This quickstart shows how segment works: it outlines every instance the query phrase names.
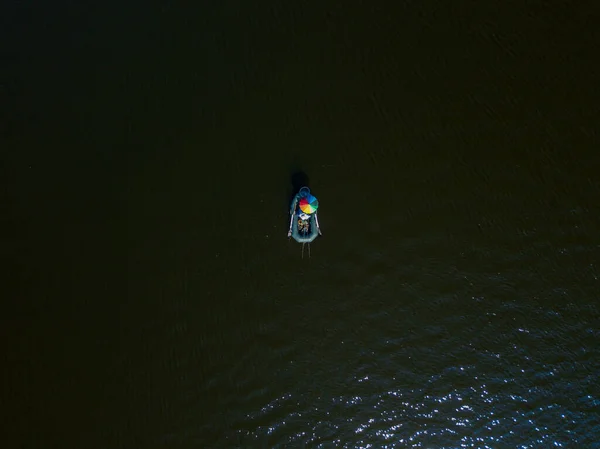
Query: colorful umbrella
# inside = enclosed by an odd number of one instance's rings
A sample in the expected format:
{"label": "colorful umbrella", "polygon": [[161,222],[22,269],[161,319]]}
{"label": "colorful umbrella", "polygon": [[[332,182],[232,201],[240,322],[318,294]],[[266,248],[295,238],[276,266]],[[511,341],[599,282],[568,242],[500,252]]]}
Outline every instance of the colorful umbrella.
{"label": "colorful umbrella", "polygon": [[299,206],[303,213],[310,214],[315,213],[318,208],[318,202],[317,198],[310,194],[309,194],[299,200]]}

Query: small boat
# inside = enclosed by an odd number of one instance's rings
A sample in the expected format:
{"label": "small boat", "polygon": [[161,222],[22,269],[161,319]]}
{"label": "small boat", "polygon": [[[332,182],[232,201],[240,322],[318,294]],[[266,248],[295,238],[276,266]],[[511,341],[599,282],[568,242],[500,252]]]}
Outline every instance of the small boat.
{"label": "small boat", "polygon": [[293,237],[298,243],[309,243],[315,240],[317,236],[322,234],[320,230],[317,214],[318,201],[310,192],[309,187],[302,187],[292,200],[290,208],[290,223],[288,233],[288,238]]}

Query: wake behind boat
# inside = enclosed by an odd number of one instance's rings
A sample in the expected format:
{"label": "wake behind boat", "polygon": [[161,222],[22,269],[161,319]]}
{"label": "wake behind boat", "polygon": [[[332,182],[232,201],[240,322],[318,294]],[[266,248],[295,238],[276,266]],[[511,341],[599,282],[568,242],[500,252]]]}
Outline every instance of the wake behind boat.
{"label": "wake behind boat", "polygon": [[308,187],[302,187],[292,200],[290,208],[290,224],[288,232],[288,237],[293,237],[298,243],[309,243],[315,240],[317,236],[322,234],[320,230],[317,214],[318,204],[317,198],[312,195]]}

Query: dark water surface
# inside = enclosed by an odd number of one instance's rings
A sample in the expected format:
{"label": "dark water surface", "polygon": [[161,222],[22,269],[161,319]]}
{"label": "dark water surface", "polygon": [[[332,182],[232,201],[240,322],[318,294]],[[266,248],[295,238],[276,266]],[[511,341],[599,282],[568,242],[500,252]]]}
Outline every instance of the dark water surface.
{"label": "dark water surface", "polygon": [[[4,273],[2,448],[414,448],[600,448],[599,179],[600,90],[598,9],[589,2],[521,2],[336,2],[213,2],[213,6],[177,6],[171,3],[88,6],[11,2],[3,7],[2,134],[2,255],[11,265]],[[304,172],[320,202],[321,237],[311,245],[311,257],[286,236],[292,174]]]}

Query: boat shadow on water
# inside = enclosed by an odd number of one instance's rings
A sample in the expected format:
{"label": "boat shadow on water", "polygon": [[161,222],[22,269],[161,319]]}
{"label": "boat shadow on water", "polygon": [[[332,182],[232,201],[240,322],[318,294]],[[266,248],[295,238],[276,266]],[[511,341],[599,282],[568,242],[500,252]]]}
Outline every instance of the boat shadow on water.
{"label": "boat shadow on water", "polygon": [[289,213],[290,205],[301,188],[305,186],[310,188],[310,184],[308,175],[304,171],[300,170],[292,170],[289,182],[286,189],[286,197],[281,199],[285,203],[281,205],[284,207],[286,212],[284,220],[285,220],[285,228],[287,229],[290,220]]}
{"label": "boat shadow on water", "polygon": [[308,175],[304,172],[300,170],[294,172],[291,176],[290,183],[288,187],[288,197],[287,204],[289,205],[293,200],[295,196],[300,190],[303,187],[308,187],[310,190],[310,181]]}

